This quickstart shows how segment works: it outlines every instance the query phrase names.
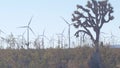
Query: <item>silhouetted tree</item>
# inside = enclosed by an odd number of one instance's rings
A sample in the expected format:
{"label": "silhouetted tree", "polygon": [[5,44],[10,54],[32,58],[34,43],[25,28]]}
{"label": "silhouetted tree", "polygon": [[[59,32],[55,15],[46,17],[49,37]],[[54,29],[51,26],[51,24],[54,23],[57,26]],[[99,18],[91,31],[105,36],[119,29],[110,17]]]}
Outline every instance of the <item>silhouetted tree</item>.
{"label": "silhouetted tree", "polygon": [[[82,5],[77,5],[77,10],[73,12],[75,13],[71,15],[73,15],[72,21],[76,23],[74,24],[75,28],[77,28],[82,27],[83,29],[78,30],[75,34],[76,37],[79,37],[79,32],[83,32],[85,34],[89,35],[91,39],[97,48],[99,46],[99,42],[100,30],[102,28],[103,24],[108,23],[109,21],[114,19],[114,17],[110,14],[113,13],[113,8],[110,4],[106,3],[108,2],[107,0],[103,1],[99,1],[97,2],[96,0],[92,0],[92,2],[88,1],[87,6],[86,4],[87,8],[87,9],[81,6]],[[95,33],[95,35],[94,37],[91,30],[92,28]],[[83,13],[81,12],[82,10],[83,12]],[[80,8],[80,12],[79,10]]]}
{"label": "silhouetted tree", "polygon": [[[99,54],[99,44],[100,30],[103,26],[103,24],[107,23],[115,18],[110,14],[113,13],[113,6],[112,8],[111,4],[108,3],[108,0],[99,1],[93,0],[90,1],[89,0],[86,6],[87,8],[84,7],[80,5],[77,5],[77,10],[73,12],[75,13],[71,15],[73,16],[72,20],[74,22],[76,23],[74,25],[76,29],[77,28],[81,27],[82,28],[78,30],[75,34],[76,37],[79,37],[79,33],[82,32],[85,34],[88,34],[86,35],[90,36],[91,39],[95,46],[96,51],[95,52],[93,56],[94,58],[96,55],[97,59],[94,59],[96,60],[92,62],[98,63],[98,67],[96,68],[101,68],[100,62],[100,58],[98,52]],[[94,34],[91,32],[95,32]],[[97,60],[98,62],[96,62]]]}
{"label": "silhouetted tree", "polygon": [[34,41],[34,46],[36,49],[40,49],[41,47],[40,41],[41,43],[39,35]]}
{"label": "silhouetted tree", "polygon": [[16,46],[16,39],[12,33],[11,33],[6,40],[6,42],[9,46],[6,48],[11,48],[12,49],[13,47],[13,50]]}

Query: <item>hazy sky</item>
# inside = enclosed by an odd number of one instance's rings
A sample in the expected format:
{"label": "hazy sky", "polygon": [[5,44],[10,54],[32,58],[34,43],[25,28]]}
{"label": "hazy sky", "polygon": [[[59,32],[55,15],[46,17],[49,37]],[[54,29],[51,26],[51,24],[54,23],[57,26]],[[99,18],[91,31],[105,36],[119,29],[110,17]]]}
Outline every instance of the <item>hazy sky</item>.
{"label": "hazy sky", "polygon": [[[16,27],[27,25],[29,21],[31,16],[34,16],[30,26],[36,34],[36,35],[40,34],[40,36],[45,28],[45,32],[46,36],[50,37],[51,36],[54,34],[55,35],[58,33],[62,32],[65,27],[65,31],[64,34],[67,35],[67,28],[68,28],[66,24],[60,17],[61,16],[63,16],[67,21],[71,23],[72,14],[76,9],[76,5],[78,4],[82,5],[86,5],[87,1],[88,0],[0,0],[0,29],[6,33],[7,35],[11,33],[11,31],[14,35],[18,35],[22,34],[25,30],[26,29],[20,29]],[[109,23],[104,25],[102,29],[102,32],[108,33],[110,35],[105,35],[106,37],[109,36],[110,38],[111,31],[113,35],[117,36],[117,39],[119,39],[120,35],[120,29],[118,28],[120,24],[120,0],[109,0],[109,1],[112,5],[114,7],[114,11],[113,16],[114,14],[115,19]],[[71,35],[73,35],[76,30],[72,26],[72,31]],[[35,37],[31,34],[29,35],[33,38]]]}

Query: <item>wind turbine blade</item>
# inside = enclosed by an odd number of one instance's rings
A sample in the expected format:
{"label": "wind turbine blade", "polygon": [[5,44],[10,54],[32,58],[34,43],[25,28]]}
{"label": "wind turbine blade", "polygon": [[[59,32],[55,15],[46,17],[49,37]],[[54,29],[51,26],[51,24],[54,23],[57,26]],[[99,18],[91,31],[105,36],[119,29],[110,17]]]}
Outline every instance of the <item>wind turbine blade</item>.
{"label": "wind turbine blade", "polygon": [[112,31],[111,33],[112,38],[113,36]]}
{"label": "wind turbine blade", "polygon": [[45,32],[45,28],[43,31],[43,36]]}
{"label": "wind turbine blade", "polygon": [[39,35],[40,38],[40,36],[46,38],[48,41],[49,39],[47,36],[43,35]]}
{"label": "wind turbine blade", "polygon": [[0,28],[0,33],[4,33],[5,34],[1,29]]}
{"label": "wind turbine blade", "polygon": [[22,35],[23,36],[26,32],[25,30]]}
{"label": "wind turbine blade", "polygon": [[71,24],[67,22],[64,18],[65,17],[61,17],[61,19],[62,19],[69,25]]}
{"label": "wind turbine blade", "polygon": [[31,28],[29,26],[30,31],[35,35],[35,34]]}
{"label": "wind turbine blade", "polygon": [[0,37],[3,41],[4,40],[6,39],[4,37]]}
{"label": "wind turbine blade", "polygon": [[20,28],[28,28],[28,26],[19,26],[21,27],[17,27]]}
{"label": "wind turbine blade", "polygon": [[108,33],[102,32],[100,33],[105,34],[106,34]]}
{"label": "wind turbine blade", "polygon": [[64,28],[61,34],[63,34],[65,30],[65,28]]}
{"label": "wind turbine blade", "polygon": [[33,15],[30,19],[29,24],[28,22],[28,27],[30,25],[33,18]]}

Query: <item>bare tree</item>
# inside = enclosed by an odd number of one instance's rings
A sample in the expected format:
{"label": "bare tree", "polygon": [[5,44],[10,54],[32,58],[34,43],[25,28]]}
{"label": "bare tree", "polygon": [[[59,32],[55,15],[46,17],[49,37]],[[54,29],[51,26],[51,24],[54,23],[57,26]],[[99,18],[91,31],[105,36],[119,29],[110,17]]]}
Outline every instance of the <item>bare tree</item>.
{"label": "bare tree", "polygon": [[[100,1],[92,0],[92,2],[88,1],[87,6],[86,4],[87,8],[87,9],[81,6],[82,5],[77,5],[77,10],[73,12],[75,13],[71,15],[73,15],[72,21],[76,23],[74,24],[75,28],[83,27],[81,28],[83,29],[78,30],[75,34],[76,37],[78,37],[80,32],[84,32],[82,33],[89,35],[91,39],[95,45],[95,47],[97,47],[98,49],[99,43],[100,29],[102,28],[103,24],[108,23],[109,21],[114,19],[114,17],[110,14],[113,13],[113,8],[110,4],[106,3],[108,2],[107,0],[103,1]],[[95,36],[93,36],[91,29],[95,32]],[[83,14],[80,10],[79,12],[79,9],[83,11],[84,12]],[[87,14],[84,14],[85,13]]]}
{"label": "bare tree", "polygon": [[24,36],[25,32],[21,35],[18,35],[17,40],[16,38],[17,42],[17,45],[18,49],[21,48],[23,48],[27,45],[25,45],[27,42]]}
{"label": "bare tree", "polygon": [[7,45],[10,45],[6,48],[11,48],[12,49],[16,48],[16,39],[12,33],[11,33],[6,40]]}
{"label": "bare tree", "polygon": [[[95,46],[95,48],[96,50],[94,55],[92,56],[98,59],[95,59],[95,63],[99,64],[98,65],[98,67],[96,68],[102,68],[100,61],[99,48],[99,42],[100,34],[100,30],[103,26],[103,24],[108,23],[115,18],[110,14],[113,13],[113,6],[112,8],[111,4],[108,3],[108,0],[99,1],[93,0],[90,1],[89,0],[86,6],[87,8],[84,7],[80,5],[77,5],[77,10],[73,12],[75,13],[71,15],[73,16],[72,20],[74,22],[76,23],[74,25],[76,29],[77,28],[81,27],[82,28],[78,30],[75,34],[76,37],[79,37],[79,33],[82,32],[87,35],[90,36],[91,39]],[[94,33],[94,34],[92,33],[93,31]]]}
{"label": "bare tree", "polygon": [[42,40],[42,46],[44,50],[45,47],[45,42],[44,44],[45,40],[45,36],[46,38],[45,34],[45,30],[44,28],[42,35],[40,35],[42,38],[41,42]]}
{"label": "bare tree", "polygon": [[49,40],[50,47],[54,48],[55,42],[54,34]]}
{"label": "bare tree", "polygon": [[40,37],[38,36],[34,41],[34,45],[36,49],[40,49],[41,47],[40,41]]}

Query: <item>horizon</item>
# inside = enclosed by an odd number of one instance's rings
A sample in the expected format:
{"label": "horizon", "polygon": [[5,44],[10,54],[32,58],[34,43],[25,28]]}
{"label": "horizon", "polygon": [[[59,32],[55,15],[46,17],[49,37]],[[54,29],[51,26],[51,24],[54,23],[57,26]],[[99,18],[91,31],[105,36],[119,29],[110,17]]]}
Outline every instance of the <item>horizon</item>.
{"label": "horizon", "polygon": [[[68,27],[68,25],[60,18],[61,16],[65,18],[70,24],[71,22],[72,14],[76,9],[76,5],[78,4],[84,6],[87,4],[87,0],[86,1],[78,0],[71,1],[67,0],[65,1],[61,1],[51,0],[53,1],[46,0],[42,1],[36,0],[28,0],[24,1],[24,0],[17,1],[13,0],[9,1],[10,0],[0,1],[1,10],[2,10],[0,14],[0,30],[2,30],[5,34],[0,33],[0,36],[5,37],[6,37],[12,33],[13,33],[14,37],[15,36],[21,35],[25,30],[25,29],[16,28],[22,26],[26,26],[28,23],[32,15],[33,17],[33,19],[30,25],[30,26],[35,33],[36,35],[35,37],[30,31],[30,40],[31,40],[35,39],[38,35],[42,35],[44,28],[45,30],[45,34],[48,38],[52,38],[50,37],[55,36],[55,38],[57,38],[56,34],[58,34],[62,32],[65,28],[64,34],[67,39],[68,35],[68,31],[67,33]],[[110,43],[119,44],[120,44],[120,28],[119,30],[120,22],[120,16],[119,14],[120,10],[119,8],[120,4],[120,0],[109,0],[109,2],[113,7],[114,13],[112,14],[115,18],[115,19],[111,21],[107,24],[104,24],[101,30],[102,33],[103,31],[102,37],[102,41],[107,41],[106,42],[109,40]],[[73,26],[71,29],[71,37],[75,35],[74,34],[76,30]],[[26,34],[24,36],[26,39]],[[112,41],[114,42],[110,42],[110,41],[114,40]],[[113,36],[113,39],[112,38]],[[105,37],[105,40],[104,39]]]}

